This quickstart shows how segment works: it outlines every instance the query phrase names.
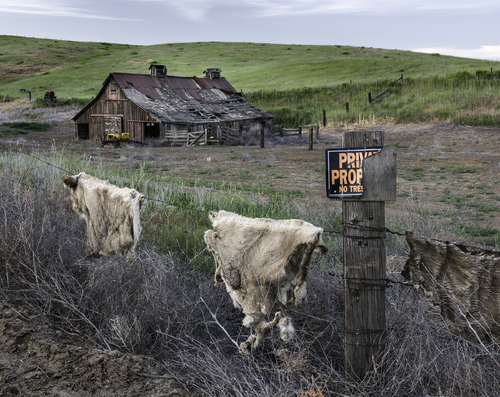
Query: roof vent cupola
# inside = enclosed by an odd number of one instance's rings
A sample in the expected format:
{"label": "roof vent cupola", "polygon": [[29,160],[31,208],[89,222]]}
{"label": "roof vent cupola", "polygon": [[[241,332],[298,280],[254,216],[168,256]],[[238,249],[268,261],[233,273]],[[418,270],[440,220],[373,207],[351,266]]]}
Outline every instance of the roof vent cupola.
{"label": "roof vent cupola", "polygon": [[204,71],[205,75],[205,77],[209,78],[212,80],[221,78],[221,70],[217,68],[206,68],[208,69]]}
{"label": "roof vent cupola", "polygon": [[152,64],[150,67],[151,75],[157,78],[165,78],[167,75],[167,69],[165,65]]}

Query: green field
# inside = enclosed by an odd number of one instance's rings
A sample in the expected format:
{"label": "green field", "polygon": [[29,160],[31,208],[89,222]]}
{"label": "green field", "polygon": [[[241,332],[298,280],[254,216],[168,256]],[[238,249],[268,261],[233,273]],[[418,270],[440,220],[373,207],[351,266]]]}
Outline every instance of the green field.
{"label": "green field", "polygon": [[[223,76],[238,90],[242,90],[248,100],[275,115],[275,123],[290,126],[321,122],[324,109],[329,123],[349,123],[363,121],[380,122],[391,120],[402,122],[440,120],[466,124],[488,125],[500,123],[500,62],[487,61],[397,50],[342,46],[284,45],[257,43],[204,42],[139,46],[107,43],[79,42],[7,36],[0,36],[0,101],[28,97],[20,89],[30,90],[35,103],[39,104],[45,91],[54,91],[61,103],[75,102],[84,103],[96,96],[109,72],[147,73],[151,63],[166,64],[169,74],[183,76],[200,76],[207,67],[221,67]],[[374,97],[386,89],[389,83],[399,79],[403,73],[404,83],[395,83],[390,96],[377,104],[368,104],[368,92]],[[345,112],[348,101],[350,112]]]}
{"label": "green field", "polygon": [[[39,118],[51,108],[24,112],[22,121],[0,122],[0,137],[6,137],[0,157],[0,287],[1,298],[36,316],[35,326],[42,322],[65,334],[81,337],[102,351],[147,355],[158,361],[166,375],[156,375],[138,366],[148,385],[176,375],[190,395],[218,396],[233,395],[276,396],[308,395],[405,396],[496,396],[500,387],[498,342],[465,339],[450,332],[429,299],[403,282],[400,273],[409,251],[401,232],[409,231],[433,239],[458,241],[468,245],[486,244],[496,250],[500,246],[498,178],[498,129],[450,127],[432,128],[404,125],[386,136],[386,144],[398,147],[398,200],[387,204],[386,241],[387,276],[385,348],[379,366],[358,382],[344,377],[344,303],[342,218],[339,206],[312,203],[315,196],[308,196],[320,180],[324,186],[323,145],[338,145],[338,129],[328,143],[315,143],[317,158],[298,145],[269,147],[259,153],[246,147],[194,147],[175,154],[175,148],[101,149],[97,142],[72,142],[72,133]],[[479,125],[500,124],[500,63],[392,50],[331,46],[303,46],[244,43],[200,43],[133,46],[102,43],[84,43],[0,36],[0,100],[27,98],[19,89],[29,89],[38,107],[46,90],[54,91],[61,103],[84,103],[97,94],[109,72],[147,73],[151,62],[166,64],[171,75],[201,75],[206,67],[218,67],[235,88],[243,91],[247,99],[275,115],[275,123],[290,126],[320,122],[324,108],[329,124],[437,121]],[[323,241],[330,251],[324,256],[313,256],[308,271],[308,300],[300,308],[289,308],[298,336],[286,345],[274,332],[251,356],[240,355],[238,346],[249,334],[225,289],[213,287],[214,257],[205,247],[203,233],[212,227],[206,212],[224,210],[253,218],[302,219],[325,229]],[[84,171],[118,186],[134,188],[148,198],[140,221],[143,229],[133,262],[117,256],[89,259],[85,253],[85,224],[74,212],[62,177]],[[26,343],[18,343],[28,332],[15,317],[11,339],[2,346],[27,346],[33,354],[21,356],[46,375],[38,377],[56,391],[55,361],[75,361],[72,347],[40,354],[33,350],[35,335]],[[377,104],[368,104],[368,92],[374,97],[403,74],[405,80],[392,86],[390,95]],[[36,381],[20,368],[3,383]],[[101,382],[89,360],[81,360],[92,381]],[[30,134],[29,140],[11,140],[11,136]],[[100,358],[95,367],[111,368]],[[73,383],[75,370],[65,363]]]}

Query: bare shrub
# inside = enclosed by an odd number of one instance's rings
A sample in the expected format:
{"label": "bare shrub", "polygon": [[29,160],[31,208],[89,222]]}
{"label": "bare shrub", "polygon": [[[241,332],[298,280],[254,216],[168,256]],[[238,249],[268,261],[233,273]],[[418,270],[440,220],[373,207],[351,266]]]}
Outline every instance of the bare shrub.
{"label": "bare shrub", "polygon": [[67,105],[65,106],[55,107],[37,108],[17,106],[15,107],[8,107],[0,110],[0,122],[8,121],[13,122],[21,122],[32,121],[34,120],[49,123],[54,123],[69,122],[73,116],[77,114],[81,109],[81,107],[77,105]]}
{"label": "bare shrub", "polygon": [[[261,129],[259,125],[254,125],[249,128],[243,130],[241,135],[235,143],[239,144],[243,144],[246,146],[259,146],[261,143]],[[272,129],[268,128],[264,128],[264,144],[266,147],[270,147],[282,144],[286,143],[285,142],[284,138],[280,137],[272,132]]]}
{"label": "bare shrub", "polygon": [[143,139],[142,145],[143,147],[150,148],[166,146],[165,142],[157,138],[151,138],[147,137]]}
{"label": "bare shrub", "polygon": [[[335,267],[316,258],[311,262],[308,280],[308,300],[301,308],[287,308],[287,314],[293,319],[297,337],[285,344],[275,331],[250,357],[241,356],[236,345],[248,338],[248,330],[242,328],[240,315],[234,308],[226,290],[213,286],[213,275],[191,269],[191,259],[172,254],[160,255],[151,247],[139,247],[136,259],[129,263],[122,257],[105,257],[92,261],[84,257],[85,229],[70,208],[68,194],[62,187],[61,173],[50,169],[24,170],[14,155],[2,158],[0,173],[0,295],[29,309],[35,318],[69,333],[76,333],[104,348],[151,355],[198,394],[206,396],[235,395],[286,396],[315,391],[328,395],[385,396],[493,396],[500,390],[500,357],[497,345],[477,345],[449,333],[438,311],[419,292],[405,286],[395,285],[386,290],[387,310],[386,347],[379,366],[358,383],[343,378],[343,279],[335,274]],[[403,225],[413,224],[421,230],[438,232],[416,216]],[[337,251],[331,261],[341,262],[339,238],[335,237],[333,250]],[[400,252],[401,247],[392,248],[394,241],[388,240],[388,251]],[[196,256],[209,255],[200,249]],[[335,218],[330,213],[317,216]],[[316,218],[309,213],[309,221]]]}
{"label": "bare shrub", "polygon": [[242,155],[241,161],[244,162],[254,162],[255,160],[250,154],[246,153]]}
{"label": "bare shrub", "polygon": [[257,125],[253,125],[249,128],[243,130],[239,138],[239,142],[243,143],[246,146],[255,146],[260,145],[260,138],[261,130],[259,126]]}
{"label": "bare shrub", "polygon": [[296,136],[291,136],[284,138],[285,145],[286,144],[291,145],[295,145],[308,144],[309,140],[309,138],[308,134],[303,134],[303,135],[299,137],[298,135]]}
{"label": "bare shrub", "polygon": [[159,157],[158,157],[151,153],[151,151],[149,148],[145,148],[142,153],[135,152],[130,156],[130,160],[133,161],[159,161],[163,159]]}

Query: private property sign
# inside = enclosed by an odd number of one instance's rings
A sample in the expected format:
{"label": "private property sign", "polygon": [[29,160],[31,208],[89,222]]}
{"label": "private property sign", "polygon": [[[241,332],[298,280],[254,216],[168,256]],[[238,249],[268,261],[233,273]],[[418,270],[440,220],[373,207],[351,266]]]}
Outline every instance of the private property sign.
{"label": "private property sign", "polygon": [[364,159],[380,152],[383,148],[362,148],[350,149],[345,148],[341,149],[327,149],[325,153],[326,155],[326,170],[327,196],[331,198],[340,198],[361,197],[364,191],[363,176],[364,178],[362,165]]}

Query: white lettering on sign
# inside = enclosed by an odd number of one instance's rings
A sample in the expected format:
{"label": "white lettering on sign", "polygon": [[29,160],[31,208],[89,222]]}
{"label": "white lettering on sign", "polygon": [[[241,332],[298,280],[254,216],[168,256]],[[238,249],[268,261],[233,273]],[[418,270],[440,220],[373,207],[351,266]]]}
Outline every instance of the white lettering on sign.
{"label": "white lettering on sign", "polygon": [[363,193],[363,178],[362,165],[364,159],[380,152],[381,148],[366,148],[362,149],[326,149],[326,170],[327,196],[332,198],[355,197],[360,197]]}

